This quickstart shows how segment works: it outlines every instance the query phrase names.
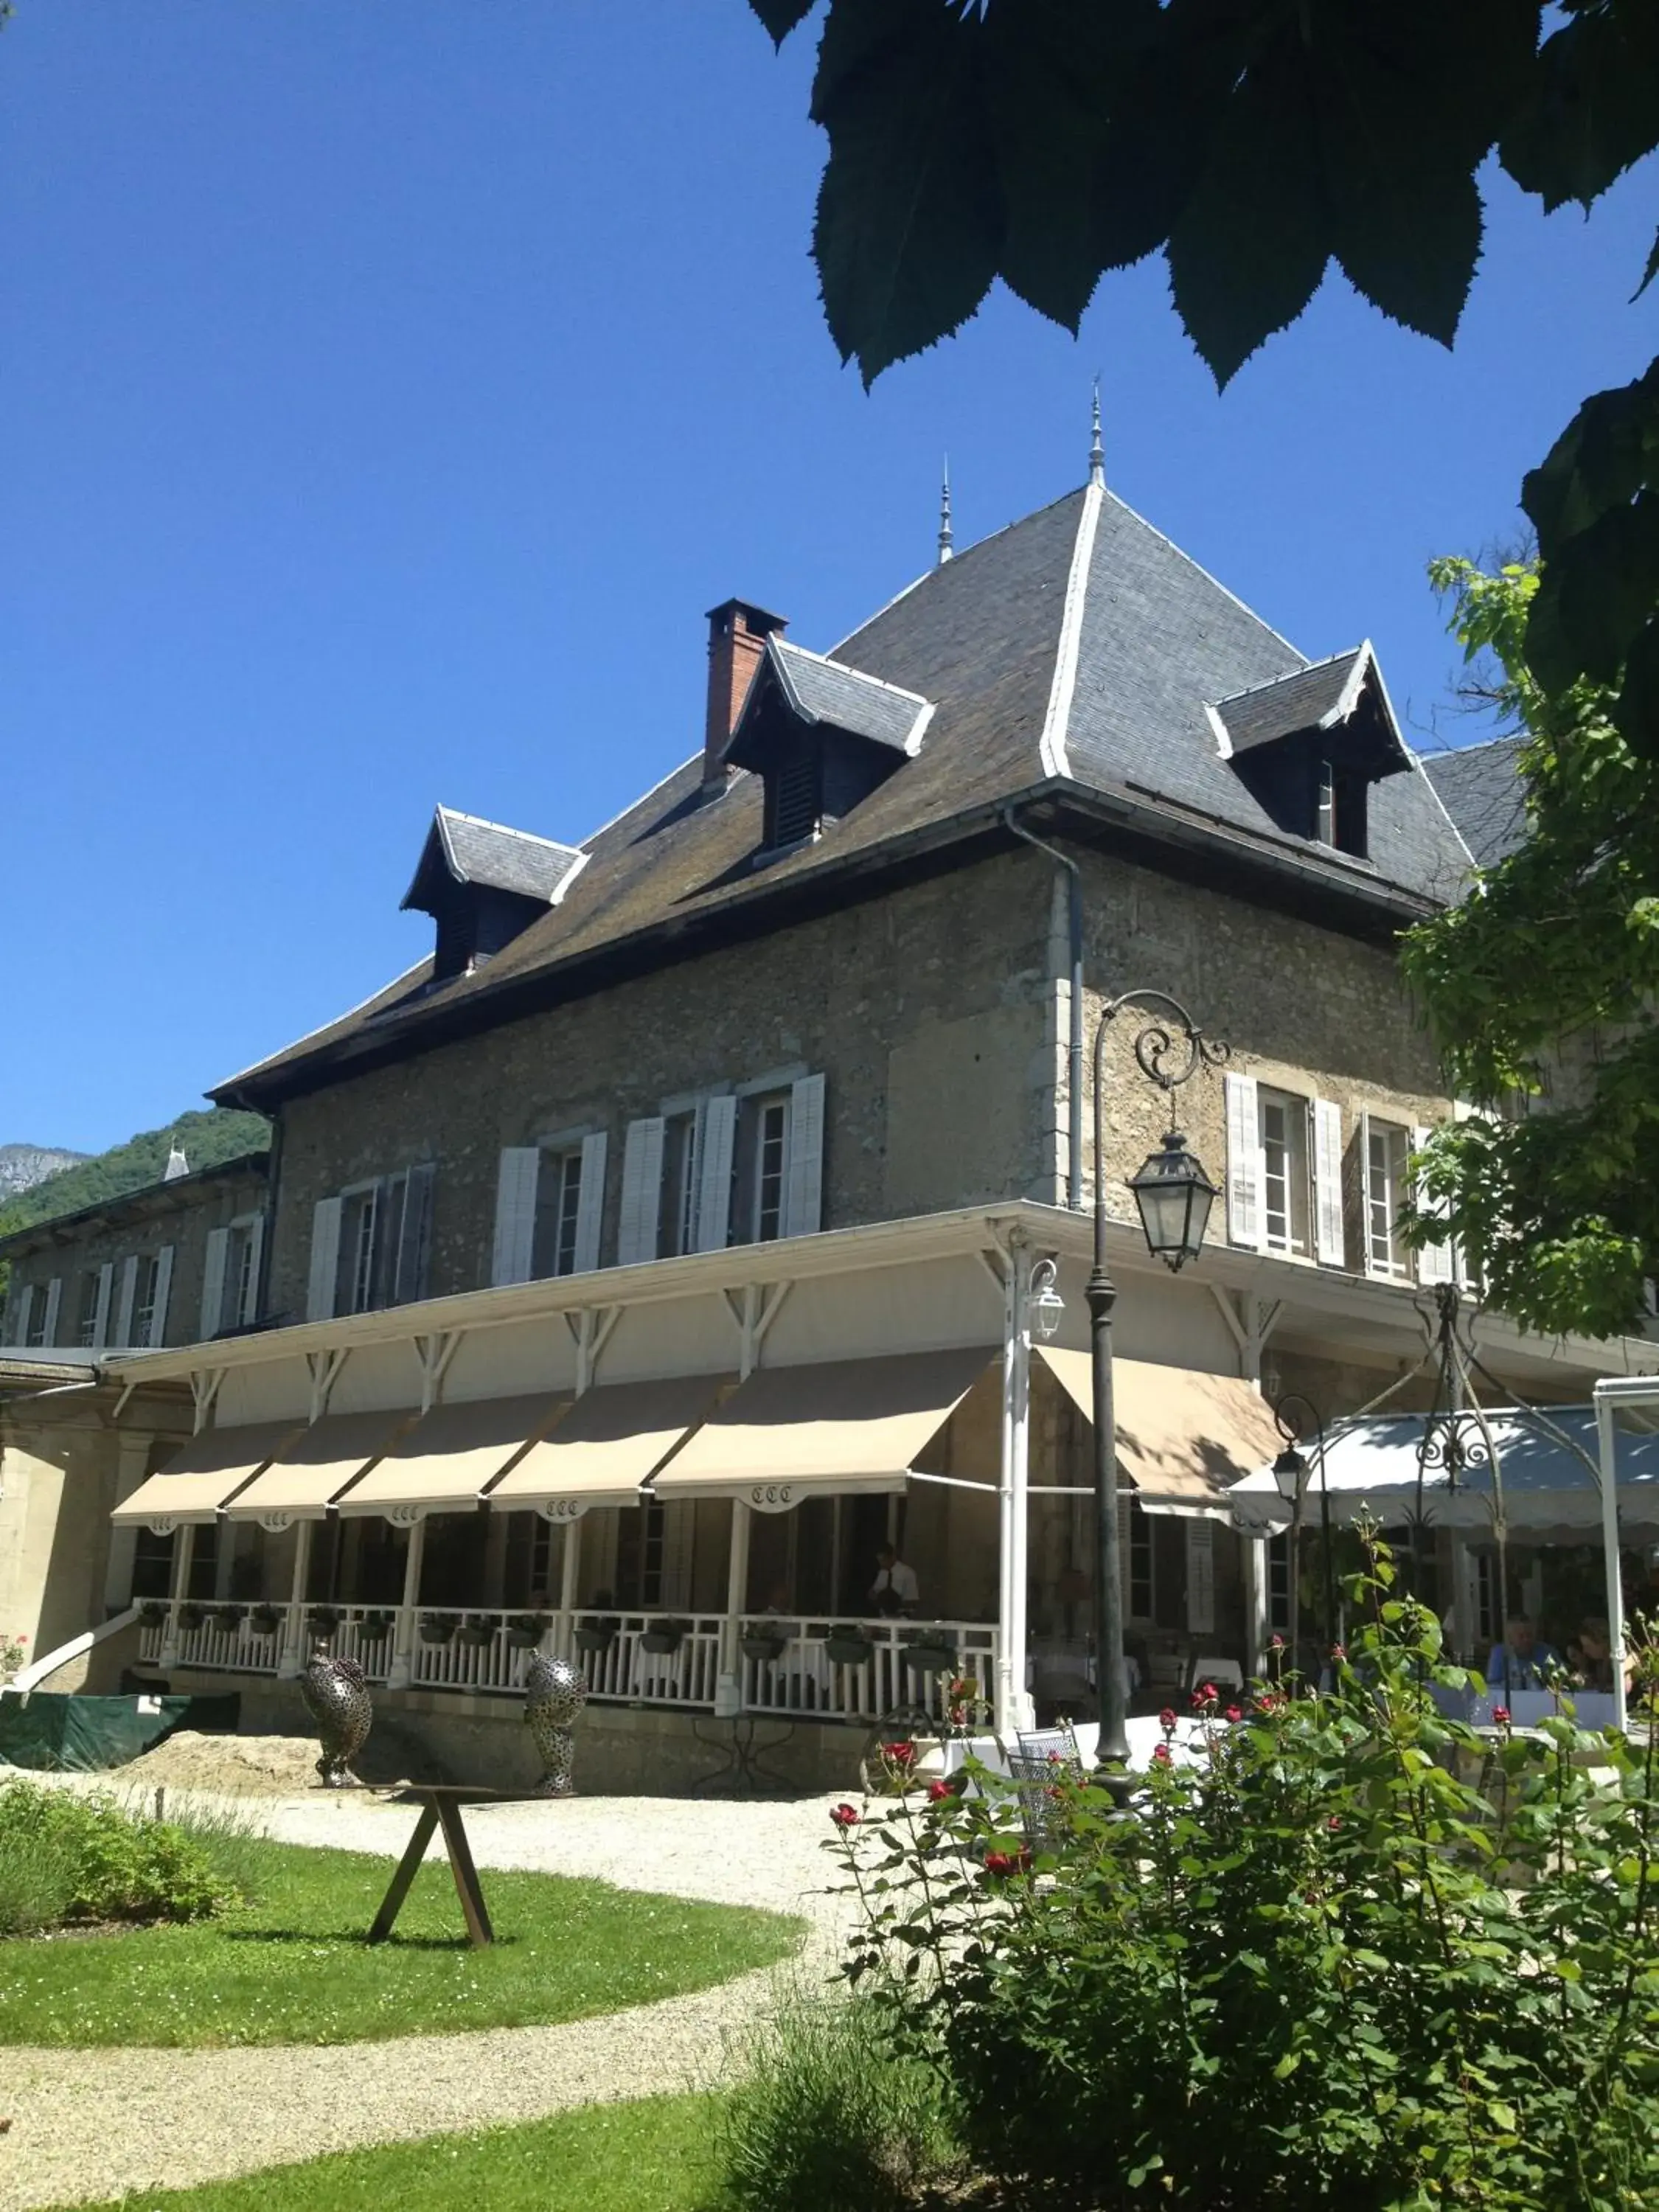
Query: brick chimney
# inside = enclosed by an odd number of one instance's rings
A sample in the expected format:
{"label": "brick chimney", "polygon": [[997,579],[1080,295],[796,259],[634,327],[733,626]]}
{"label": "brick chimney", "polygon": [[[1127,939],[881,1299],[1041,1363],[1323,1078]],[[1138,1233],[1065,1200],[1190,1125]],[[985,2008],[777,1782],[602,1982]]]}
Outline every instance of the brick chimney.
{"label": "brick chimney", "polygon": [[709,611],[708,674],[703,777],[705,793],[723,788],[729,775],[721,756],[740,715],[763,655],[766,636],[787,626],[785,619],[734,598]]}

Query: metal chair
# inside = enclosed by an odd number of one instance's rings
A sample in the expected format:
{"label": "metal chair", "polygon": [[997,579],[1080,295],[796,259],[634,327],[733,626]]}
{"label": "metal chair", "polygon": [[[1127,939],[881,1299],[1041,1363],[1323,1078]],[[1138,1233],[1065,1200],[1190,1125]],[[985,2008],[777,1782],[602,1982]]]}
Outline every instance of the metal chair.
{"label": "metal chair", "polygon": [[1035,1850],[1046,1847],[1054,1827],[1055,1790],[1060,1784],[1083,1778],[1083,1761],[1073,1731],[1067,1723],[1047,1729],[1016,1732],[1015,1748],[1007,1755],[1025,1842]]}

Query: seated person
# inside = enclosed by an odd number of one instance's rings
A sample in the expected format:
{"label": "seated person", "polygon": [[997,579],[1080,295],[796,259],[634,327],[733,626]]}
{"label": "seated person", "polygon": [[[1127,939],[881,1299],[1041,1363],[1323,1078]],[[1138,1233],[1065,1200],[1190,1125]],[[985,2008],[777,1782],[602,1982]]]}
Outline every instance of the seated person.
{"label": "seated person", "polygon": [[1607,1620],[1599,1619],[1584,1621],[1577,1640],[1578,1660],[1573,1672],[1582,1679],[1582,1686],[1590,1692],[1611,1693],[1614,1686],[1613,1668],[1609,1627]]}
{"label": "seated person", "polygon": [[1510,1692],[1547,1689],[1548,1671],[1561,1665],[1560,1656],[1554,1648],[1536,1638],[1534,1624],[1527,1615],[1515,1615],[1506,1622],[1504,1641],[1492,1648],[1484,1673],[1488,1694],[1499,1700]]}
{"label": "seated person", "polygon": [[919,1596],[919,1582],[914,1569],[900,1559],[893,1545],[883,1545],[878,1551],[878,1571],[867,1596],[874,1612],[885,1617],[915,1610]]}

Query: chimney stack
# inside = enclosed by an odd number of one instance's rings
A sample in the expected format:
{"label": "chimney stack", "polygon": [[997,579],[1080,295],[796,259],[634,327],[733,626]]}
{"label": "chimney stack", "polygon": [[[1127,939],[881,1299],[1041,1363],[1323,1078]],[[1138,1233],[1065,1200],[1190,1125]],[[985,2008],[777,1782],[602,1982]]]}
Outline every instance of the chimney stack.
{"label": "chimney stack", "polygon": [[728,776],[723,753],[740,715],[763,653],[766,636],[787,626],[785,619],[735,598],[709,611],[708,678],[702,789],[707,793],[723,789]]}

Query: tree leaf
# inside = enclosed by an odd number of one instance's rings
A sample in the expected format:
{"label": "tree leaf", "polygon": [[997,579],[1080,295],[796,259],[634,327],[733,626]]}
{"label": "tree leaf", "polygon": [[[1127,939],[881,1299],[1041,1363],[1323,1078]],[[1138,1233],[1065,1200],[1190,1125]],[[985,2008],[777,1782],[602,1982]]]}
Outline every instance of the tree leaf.
{"label": "tree leaf", "polygon": [[750,0],[750,6],[776,45],[781,46],[786,39],[811,13],[817,0]]}
{"label": "tree leaf", "polygon": [[826,316],[843,360],[857,357],[866,387],[883,368],[948,335],[976,310],[996,272],[1005,229],[994,132],[983,75],[983,26],[977,15],[959,15],[947,0],[836,0],[826,25],[813,96],[813,115],[829,131],[831,149],[819,196],[814,243]]}
{"label": "tree leaf", "polygon": [[1659,35],[1650,0],[1589,0],[1545,42],[1536,58],[1526,98],[1502,135],[1499,156],[1510,176],[1552,210],[1571,199],[1587,206],[1659,141]]}
{"label": "tree leaf", "polygon": [[1659,234],[1656,234],[1655,244],[1650,250],[1641,282],[1633,295],[1632,303],[1641,296],[1659,270]]}

